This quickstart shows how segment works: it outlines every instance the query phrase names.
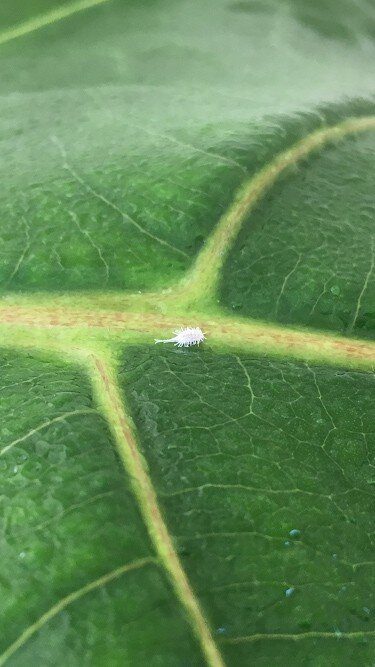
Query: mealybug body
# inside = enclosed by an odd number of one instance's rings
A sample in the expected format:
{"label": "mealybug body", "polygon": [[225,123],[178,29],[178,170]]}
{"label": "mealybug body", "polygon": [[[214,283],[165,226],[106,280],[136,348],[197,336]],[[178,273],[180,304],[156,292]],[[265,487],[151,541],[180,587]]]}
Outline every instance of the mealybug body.
{"label": "mealybug body", "polygon": [[178,347],[188,347],[194,345],[198,345],[205,340],[205,335],[199,327],[189,327],[185,328],[182,328],[173,332],[176,335],[172,338],[168,339],[155,339],[155,343],[174,343]]}

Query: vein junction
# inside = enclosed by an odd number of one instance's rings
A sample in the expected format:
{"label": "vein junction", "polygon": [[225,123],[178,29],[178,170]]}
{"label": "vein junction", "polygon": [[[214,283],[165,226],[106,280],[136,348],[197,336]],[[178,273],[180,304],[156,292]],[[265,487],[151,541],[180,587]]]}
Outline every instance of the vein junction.
{"label": "vein junction", "polygon": [[[355,368],[371,368],[374,361],[375,344],[318,332],[286,328],[232,317],[218,310],[216,292],[218,276],[226,255],[234,241],[246,216],[284,169],[333,139],[340,139],[348,134],[375,127],[375,117],[348,120],[339,125],[312,133],[292,148],[276,157],[274,161],[244,185],[231,207],[223,216],[184,280],[166,293],[135,295],[114,294],[108,295],[56,295],[52,297],[6,297],[0,305],[0,333],[2,346],[47,350],[83,362],[91,378],[98,404],[109,425],[120,456],[132,481],[133,490],[159,560],[168,575],[175,593],[182,604],[208,664],[212,667],[220,667],[224,664],[201,608],[179,560],[157,501],[156,494],[139,450],[130,417],[126,414],[116,380],[116,365],[111,353],[122,345],[146,340],[150,343],[179,326],[200,326],[206,332],[209,343],[220,349],[227,347],[247,351],[256,351],[276,356],[286,356],[334,365],[343,363]],[[46,622],[63,607],[59,605],[25,631],[0,659],[0,664]],[[250,396],[249,414],[253,414],[254,394],[249,376],[239,360]],[[373,268],[373,261],[358,301],[354,321]],[[112,579],[133,566],[125,566],[120,571],[107,575]],[[63,601],[63,606],[77,598],[74,593]],[[262,637],[249,637],[232,641],[254,641]],[[39,424],[33,431],[44,429],[45,424]],[[146,564],[143,560],[134,567]],[[107,307],[107,299],[114,307]],[[98,586],[97,582],[85,588]],[[101,258],[106,271],[106,261]],[[99,195],[91,190],[93,196]]]}
{"label": "vein junction", "polygon": [[[107,346],[124,343],[163,337],[178,326],[200,326],[207,332],[210,343],[218,347],[233,347],[239,350],[252,350],[330,364],[345,363],[357,368],[372,368],[375,355],[375,344],[323,333],[271,325],[246,319],[232,318],[217,308],[217,285],[221,267],[246,217],[283,171],[322,146],[351,134],[375,128],[375,116],[349,119],[335,126],[327,127],[311,133],[291,148],[277,155],[271,163],[246,182],[235,196],[233,203],[222,217],[192,266],[182,281],[164,292],[137,294],[99,294],[94,297],[88,294],[20,296],[7,296],[0,304],[0,326],[1,344],[7,347],[24,347],[50,349],[59,345],[62,351],[69,345],[74,331],[75,346],[84,350],[87,346],[88,331]],[[353,316],[353,322],[357,318],[362,296],[373,269],[372,262]],[[50,333],[52,329],[59,330],[58,336]],[[109,270],[103,257],[102,258],[104,269]],[[99,196],[89,188],[89,194]],[[60,148],[66,161],[64,147]],[[25,327],[28,333],[25,341]],[[115,307],[107,307],[112,302]]]}

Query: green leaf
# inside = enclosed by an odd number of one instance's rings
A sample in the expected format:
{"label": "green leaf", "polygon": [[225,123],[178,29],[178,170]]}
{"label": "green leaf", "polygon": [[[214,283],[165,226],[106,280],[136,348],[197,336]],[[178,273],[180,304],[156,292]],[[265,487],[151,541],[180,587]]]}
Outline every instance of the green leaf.
{"label": "green leaf", "polygon": [[375,328],[375,238],[373,224],[374,204],[372,194],[374,184],[373,173],[375,141],[374,132],[368,132],[326,150],[319,156],[300,166],[298,174],[293,174],[279,182],[246,222],[224,269],[222,279],[222,301],[239,313],[276,321],[336,330],[345,333],[373,337]]}
{"label": "green leaf", "polygon": [[[274,664],[281,653],[283,663],[303,664],[307,657],[318,664],[343,664],[348,659],[367,665],[374,651],[374,637],[367,634],[373,620],[374,596],[368,584],[373,572],[373,520],[374,451],[369,442],[372,436],[374,414],[371,397],[374,386],[372,374],[240,354],[218,354],[208,351],[154,351],[141,347],[128,349],[119,375],[129,400],[155,487],[190,581],[203,603],[229,664]],[[359,633],[353,645],[336,641],[339,633]]]}
{"label": "green leaf", "polygon": [[[373,96],[374,26],[370,3],[257,0],[191,2],[115,0],[16,1],[0,8],[0,221],[0,366],[0,538],[2,546],[0,573],[0,666],[57,665],[149,665],[153,667],[279,665],[371,665],[374,653],[374,451],[372,401],[374,354],[374,281],[373,182],[375,114]],[[200,349],[154,346],[154,339],[169,338],[177,327],[200,326],[208,339]]]}
{"label": "green leaf", "polygon": [[[152,660],[156,651],[161,664],[176,665],[179,659],[193,660],[197,653],[188,627],[177,602],[171,593],[165,576],[156,563],[148,537],[121,467],[112,449],[107,426],[93,403],[90,386],[82,371],[74,366],[29,354],[2,353],[1,436],[0,468],[2,479],[1,519],[2,523],[1,609],[2,625],[2,649],[15,640],[44,613],[50,614],[37,633],[24,637],[19,650],[10,662],[16,665],[41,664],[134,664]],[[170,645],[171,632],[176,639],[176,645]],[[148,627],[146,643],[143,638],[146,623]],[[91,591],[85,588],[92,583],[96,584]],[[68,600],[73,592],[77,599]]]}

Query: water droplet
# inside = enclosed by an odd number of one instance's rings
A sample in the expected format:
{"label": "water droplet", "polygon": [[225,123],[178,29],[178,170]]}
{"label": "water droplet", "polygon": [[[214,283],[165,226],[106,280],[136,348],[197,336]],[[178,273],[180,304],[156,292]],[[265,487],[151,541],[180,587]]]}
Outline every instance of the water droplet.
{"label": "water droplet", "polygon": [[290,597],[293,596],[294,592],[295,592],[295,588],[293,587],[291,587],[285,590],[285,595],[286,597]]}
{"label": "water droplet", "polygon": [[18,556],[20,559],[24,559],[26,556],[26,552],[23,551],[19,553]]}
{"label": "water droplet", "polygon": [[340,293],[340,289],[338,285],[333,285],[330,289],[331,293],[336,296],[338,296]]}
{"label": "water droplet", "polygon": [[284,545],[287,546],[291,546],[292,543],[288,540],[284,542]]}
{"label": "water droplet", "polygon": [[292,537],[298,537],[301,533],[302,532],[298,529],[292,529],[291,531],[290,529],[289,535]]}
{"label": "water droplet", "polygon": [[227,631],[225,627],[223,626],[218,628],[217,627],[216,632],[218,634],[225,634]]}

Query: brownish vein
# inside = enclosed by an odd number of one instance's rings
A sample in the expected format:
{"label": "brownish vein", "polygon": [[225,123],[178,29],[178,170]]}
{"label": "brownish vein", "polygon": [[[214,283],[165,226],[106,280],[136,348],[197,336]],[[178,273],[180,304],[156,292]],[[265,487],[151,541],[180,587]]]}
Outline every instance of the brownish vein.
{"label": "brownish vein", "polygon": [[[372,368],[375,362],[375,343],[371,341],[363,341],[317,331],[292,329],[284,326],[233,318],[226,315],[216,314],[209,318],[205,312],[190,311],[189,321],[199,326],[206,332],[209,343],[217,346],[246,351],[257,351],[274,356],[283,355],[287,357],[320,362],[330,365],[347,364],[353,367],[363,367]],[[0,308],[0,335],[3,339],[2,346],[17,347],[16,327],[28,328],[27,343],[29,347],[43,347],[40,337],[40,330],[61,330],[61,341],[64,337],[64,330],[76,328],[85,339],[76,338],[84,349],[87,342],[87,334],[81,332],[86,328],[101,331],[105,339],[116,342],[122,336],[139,341],[153,343],[153,339],[162,337],[180,326],[186,326],[187,316],[179,311],[165,315],[145,312],[71,309],[67,307],[41,308],[12,306]],[[9,328],[13,328],[13,334],[9,337]],[[25,342],[21,342],[21,346],[25,347]]]}
{"label": "brownish vein", "polygon": [[110,364],[107,360],[91,354],[90,358],[92,379],[97,400],[107,420],[126,471],[129,473],[135,495],[145,523],[157,554],[167,573],[175,593],[183,606],[195,635],[199,642],[207,663],[211,667],[224,667],[224,663],[211,634],[209,627],[199,603],[192,589],[176,552],[160,509],[155,491],[147,471],[146,465],[138,447],[130,419],[126,414],[123,408],[123,400]]}
{"label": "brownish vein", "polygon": [[233,203],[222,217],[197,258],[194,265],[182,281],[182,291],[187,302],[200,300],[206,302],[214,299],[219,278],[219,273],[225,259],[245,219],[284,171],[329,142],[341,140],[347,135],[375,128],[375,116],[370,116],[349,119],[337,125],[323,128],[309,134],[289,149],[278,154],[274,159],[252,178],[245,182],[236,195]]}

